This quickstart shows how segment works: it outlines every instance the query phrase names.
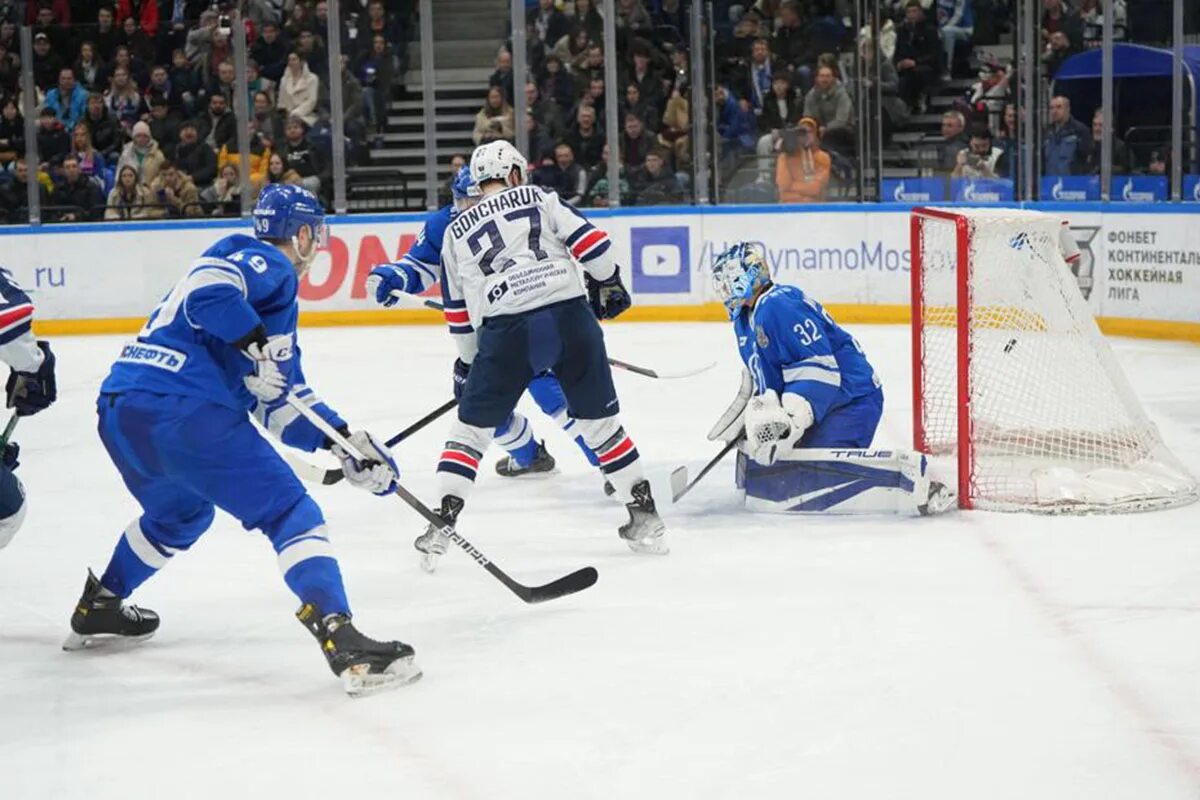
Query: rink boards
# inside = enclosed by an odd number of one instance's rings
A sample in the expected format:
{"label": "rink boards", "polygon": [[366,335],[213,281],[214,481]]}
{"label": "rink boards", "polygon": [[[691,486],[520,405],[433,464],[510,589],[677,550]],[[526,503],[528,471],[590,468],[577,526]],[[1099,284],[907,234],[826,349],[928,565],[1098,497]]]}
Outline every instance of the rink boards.
{"label": "rink boards", "polygon": [[[803,206],[739,206],[601,210],[587,212],[613,235],[614,252],[636,301],[625,319],[663,321],[722,320],[723,312],[713,301],[706,275],[712,260],[729,244],[744,239],[762,242],[776,280],[800,286],[823,301],[843,322],[907,322],[910,273],[909,206],[843,204]],[[167,292],[193,258],[222,234],[251,231],[242,221],[198,220],[0,228],[0,264],[35,294],[41,334],[136,332],[152,306]],[[1083,254],[1077,271],[1080,287],[1106,333],[1200,341],[1200,205],[1090,204],[1031,204],[1028,206],[1067,217]],[[380,309],[365,295],[364,282],[372,265],[397,258],[413,245],[425,214],[384,214],[331,218],[331,242],[301,286],[302,322],[315,325],[437,323],[437,314],[424,310]]]}

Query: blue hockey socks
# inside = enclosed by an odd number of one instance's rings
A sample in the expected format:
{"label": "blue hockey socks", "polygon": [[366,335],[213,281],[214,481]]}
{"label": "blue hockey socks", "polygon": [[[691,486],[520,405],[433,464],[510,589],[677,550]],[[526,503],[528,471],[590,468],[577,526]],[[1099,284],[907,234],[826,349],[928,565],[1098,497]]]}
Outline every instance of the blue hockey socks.
{"label": "blue hockey socks", "polygon": [[287,585],[302,602],[316,605],[324,614],[339,613],[349,615],[350,611],[339,566],[336,560],[324,524],[276,544],[279,566]]}

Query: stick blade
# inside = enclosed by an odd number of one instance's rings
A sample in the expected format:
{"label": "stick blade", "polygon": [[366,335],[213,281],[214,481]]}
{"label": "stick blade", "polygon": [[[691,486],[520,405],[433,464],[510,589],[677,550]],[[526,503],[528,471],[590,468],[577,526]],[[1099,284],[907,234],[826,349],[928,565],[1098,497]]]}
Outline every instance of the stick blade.
{"label": "stick blade", "polygon": [[686,491],[688,483],[688,470],[686,466],[680,466],[671,472],[670,477],[670,485],[673,502],[677,502]]}
{"label": "stick blade", "polygon": [[539,603],[555,599],[582,591],[594,585],[598,579],[598,573],[596,569],[589,566],[544,585],[535,587],[529,587],[521,595],[522,599],[531,604]]}

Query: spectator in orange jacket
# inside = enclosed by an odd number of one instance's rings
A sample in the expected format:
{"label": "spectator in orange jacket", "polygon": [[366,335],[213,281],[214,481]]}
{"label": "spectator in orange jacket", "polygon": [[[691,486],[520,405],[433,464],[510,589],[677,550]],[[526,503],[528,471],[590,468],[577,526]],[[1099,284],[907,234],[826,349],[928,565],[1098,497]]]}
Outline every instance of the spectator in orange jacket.
{"label": "spectator in orange jacket", "polygon": [[797,128],[785,131],[780,141],[780,152],[776,164],[776,183],[780,203],[820,202],[824,200],[831,169],[831,158],[820,146],[817,122],[809,116],[800,120]]}

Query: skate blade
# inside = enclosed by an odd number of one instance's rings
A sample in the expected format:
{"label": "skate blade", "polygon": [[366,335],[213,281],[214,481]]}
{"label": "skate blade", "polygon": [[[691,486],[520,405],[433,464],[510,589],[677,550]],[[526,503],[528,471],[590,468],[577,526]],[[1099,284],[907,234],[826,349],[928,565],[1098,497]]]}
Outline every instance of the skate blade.
{"label": "skate blade", "polygon": [[957,493],[947,487],[943,486],[938,490],[931,494],[926,503],[918,507],[918,511],[921,516],[941,515],[957,505]]}
{"label": "skate blade", "polygon": [[413,683],[424,675],[412,657],[396,660],[382,672],[374,673],[369,672],[369,666],[364,664],[351,667],[342,672],[343,687],[348,695],[356,699]]}
{"label": "skate blade", "polygon": [[669,547],[663,536],[639,540],[626,540],[627,545],[635,554],[644,555],[665,555],[670,553]]}
{"label": "skate blade", "polygon": [[548,469],[541,469],[535,470],[531,469],[514,472],[505,472],[498,469],[497,474],[501,477],[508,479],[542,479],[555,476],[558,472],[557,467],[552,467]]}
{"label": "skate blade", "polygon": [[635,554],[655,555],[665,555],[669,553],[669,547],[665,537],[666,528],[664,524],[660,521],[651,532],[638,539],[625,539],[626,543]]}
{"label": "skate blade", "polygon": [[149,639],[154,636],[155,631],[137,636],[124,636],[116,634],[79,634],[72,631],[64,641],[62,645],[62,650],[68,652],[103,649],[110,651],[117,651],[135,646]]}
{"label": "skate blade", "polygon": [[422,570],[428,574],[433,574],[436,572],[438,561],[441,555],[436,553],[422,553],[420,559],[420,566]]}

